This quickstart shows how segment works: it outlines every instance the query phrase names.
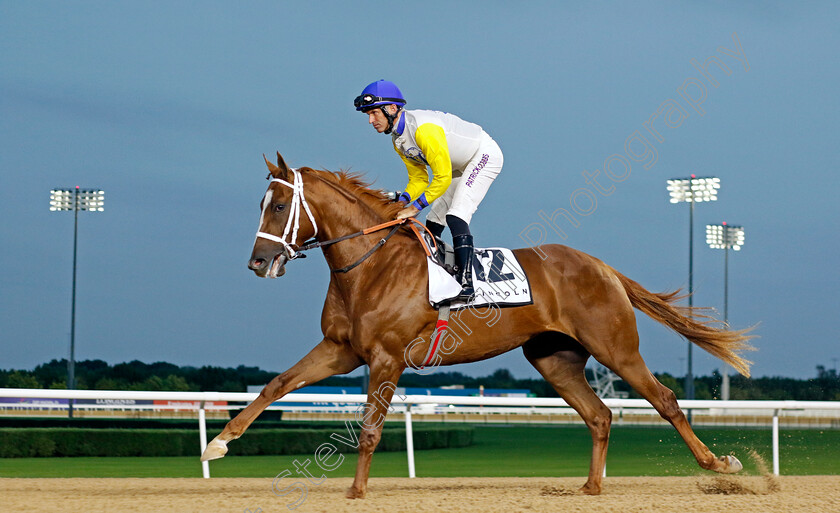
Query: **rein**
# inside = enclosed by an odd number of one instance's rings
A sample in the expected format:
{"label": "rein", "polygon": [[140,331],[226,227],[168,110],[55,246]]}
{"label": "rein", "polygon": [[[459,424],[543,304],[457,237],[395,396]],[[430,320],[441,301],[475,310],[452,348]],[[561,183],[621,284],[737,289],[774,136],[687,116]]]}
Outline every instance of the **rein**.
{"label": "rein", "polygon": [[[292,227],[291,241],[296,240],[299,224],[301,207],[305,210],[314,229],[313,238],[318,232],[317,224],[305,198],[302,175],[297,169],[291,168],[295,180],[291,183],[278,178],[272,178],[269,182],[278,182],[292,189],[293,193],[290,213],[282,237],[278,237],[272,234],[260,231],[256,233],[257,238],[264,238],[282,244],[289,255],[288,260],[307,257],[303,252],[309,250],[327,246],[363,235],[367,235],[392,226],[394,227],[367,252],[355,262],[339,269],[330,270],[335,273],[345,273],[357,267],[385,244],[406,222],[421,243],[427,256],[431,256],[431,250],[423,239],[420,229],[427,231],[426,227],[414,218],[406,218],[389,221],[357,232],[326,241],[315,241],[307,243],[295,250],[294,245],[286,240]],[[432,238],[436,250],[438,244]]]}
{"label": "rein", "polygon": [[[376,232],[392,226],[394,227],[367,252],[355,262],[347,266],[337,269],[331,271],[335,273],[346,273],[362,263],[385,244],[400,228],[408,222],[413,222],[409,226],[421,242],[427,255],[430,255],[430,250],[423,239],[418,226],[426,232],[426,227],[414,218],[404,218],[390,221],[350,234],[326,241],[308,243],[298,249],[299,257],[306,257],[301,253],[304,251],[334,244],[342,241]],[[438,248],[435,241],[435,249]]]}
{"label": "rein", "polygon": [[[354,263],[339,269],[331,270],[335,273],[346,273],[362,263],[385,244],[398,230],[404,222],[401,218],[399,223],[395,223],[393,227],[386,236],[379,240],[373,247]],[[369,233],[365,229],[363,231],[331,241],[325,241],[328,243],[318,243],[318,245],[322,246],[338,242],[357,236]],[[384,227],[378,229],[383,229]]]}

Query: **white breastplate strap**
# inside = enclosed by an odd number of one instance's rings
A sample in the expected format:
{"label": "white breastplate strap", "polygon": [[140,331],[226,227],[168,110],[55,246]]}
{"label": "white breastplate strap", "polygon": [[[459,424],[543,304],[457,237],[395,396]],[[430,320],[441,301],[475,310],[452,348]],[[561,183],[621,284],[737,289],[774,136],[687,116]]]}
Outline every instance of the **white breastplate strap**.
{"label": "white breastplate strap", "polygon": [[[317,235],[318,229],[313,215],[305,199],[303,179],[301,173],[295,169],[291,169],[294,177],[293,184],[279,178],[273,178],[270,182],[278,182],[292,189],[293,195],[291,203],[288,207],[290,209],[288,219],[282,237],[261,231],[257,231],[256,237],[263,238],[283,244],[289,254],[289,258],[294,258],[296,253],[291,244],[293,244],[297,239],[301,209],[301,205],[306,213],[314,229],[313,238]],[[291,230],[291,238],[289,236]]]}

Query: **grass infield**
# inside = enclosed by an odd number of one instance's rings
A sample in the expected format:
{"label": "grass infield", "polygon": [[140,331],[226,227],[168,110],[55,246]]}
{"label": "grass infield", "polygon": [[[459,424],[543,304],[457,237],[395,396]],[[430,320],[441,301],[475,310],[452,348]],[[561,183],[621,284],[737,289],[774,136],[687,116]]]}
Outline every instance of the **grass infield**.
{"label": "grass infield", "polygon": [[[415,451],[415,461],[417,477],[562,477],[587,475],[591,448],[591,439],[587,428],[579,426],[496,426],[476,425],[474,446],[455,449]],[[52,478],[57,477],[202,477],[197,448],[195,457],[51,458],[0,458],[0,477]],[[683,476],[703,473],[674,429],[669,427],[613,426],[607,463],[607,476]],[[780,469],[782,475],[840,475],[840,430],[782,430],[780,434]],[[759,474],[755,462],[747,454],[754,449],[764,460],[769,468],[772,464],[771,431],[763,429],[696,428],[697,435],[718,455],[733,453],[744,463],[746,474]],[[259,477],[272,478],[285,470],[295,471],[294,461],[313,460],[312,453],[293,456],[233,456],[210,462],[212,477]],[[371,477],[407,477],[406,453],[375,453],[371,473]],[[334,471],[321,472],[313,461],[308,469],[317,475],[323,473],[328,477],[351,477],[355,470],[356,456],[347,454]]]}

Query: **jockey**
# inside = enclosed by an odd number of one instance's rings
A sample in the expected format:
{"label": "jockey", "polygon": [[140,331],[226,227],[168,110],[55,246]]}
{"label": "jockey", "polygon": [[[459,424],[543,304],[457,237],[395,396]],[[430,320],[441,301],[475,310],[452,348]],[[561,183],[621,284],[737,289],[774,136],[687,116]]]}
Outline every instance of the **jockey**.
{"label": "jockey", "polygon": [[[498,145],[480,126],[467,122],[452,114],[428,110],[403,110],[406,102],[397,86],[390,81],[380,80],[368,85],[354,101],[355,109],[369,115],[369,122],[377,132],[391,135],[394,148],[407,167],[409,182],[397,199],[405,206],[397,215],[396,219],[416,216],[423,208],[432,205],[425,224],[431,233],[439,238],[447,225],[452,233],[457,271],[456,278],[463,288],[457,300],[468,300],[474,293],[472,278],[473,238],[470,232],[469,223],[479,204],[503,167],[503,155]],[[427,167],[431,168],[432,178],[430,182]]]}

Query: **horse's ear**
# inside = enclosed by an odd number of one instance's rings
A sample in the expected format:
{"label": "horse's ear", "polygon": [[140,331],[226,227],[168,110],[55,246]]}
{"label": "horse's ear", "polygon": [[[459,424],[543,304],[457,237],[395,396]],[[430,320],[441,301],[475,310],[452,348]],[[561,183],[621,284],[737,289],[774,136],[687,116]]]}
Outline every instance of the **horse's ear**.
{"label": "horse's ear", "polygon": [[263,154],[265,162],[270,172],[270,176],[274,178],[285,179],[289,173],[289,169],[278,151],[277,154],[277,165],[273,164],[272,162],[268,161],[267,157]]}
{"label": "horse's ear", "polygon": [[279,169],[276,165],[269,161],[268,160],[264,153],[263,155],[264,159],[267,166],[272,176],[276,176],[276,174],[279,170]]}
{"label": "horse's ear", "polygon": [[278,168],[282,171],[283,174],[288,174],[289,170],[289,169],[281,155],[278,150],[278,152],[276,152],[277,158],[277,164]]}

